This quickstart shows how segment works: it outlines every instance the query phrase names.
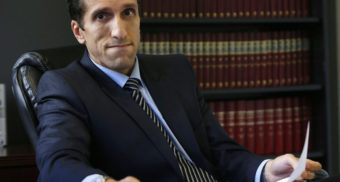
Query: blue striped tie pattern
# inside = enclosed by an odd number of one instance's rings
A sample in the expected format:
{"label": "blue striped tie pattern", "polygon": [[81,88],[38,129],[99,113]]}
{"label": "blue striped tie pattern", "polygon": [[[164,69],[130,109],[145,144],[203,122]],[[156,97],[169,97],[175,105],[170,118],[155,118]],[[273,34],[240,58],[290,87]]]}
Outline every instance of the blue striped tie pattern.
{"label": "blue striped tie pattern", "polygon": [[143,97],[138,88],[138,87],[140,83],[138,79],[134,78],[129,78],[125,85],[124,84],[124,88],[130,91],[131,93],[132,98],[146,113],[161,131],[174,154],[178,162],[179,167],[181,172],[183,176],[187,182],[217,182],[212,175],[211,175],[206,171],[200,168],[193,164],[189,161],[179,152],[174,144],[171,139],[169,135],[152,110],[149,106],[145,101]]}

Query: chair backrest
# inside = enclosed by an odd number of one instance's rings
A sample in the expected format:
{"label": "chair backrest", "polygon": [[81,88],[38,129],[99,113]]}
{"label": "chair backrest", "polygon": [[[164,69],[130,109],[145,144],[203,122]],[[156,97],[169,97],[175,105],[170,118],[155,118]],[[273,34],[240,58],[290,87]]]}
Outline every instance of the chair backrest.
{"label": "chair backrest", "polygon": [[38,137],[37,133],[36,128],[38,124],[38,120],[36,114],[37,101],[36,100],[37,90],[39,81],[43,73],[48,70],[60,68],[64,67],[73,61],[80,58],[83,54],[84,48],[83,46],[67,46],[69,47],[64,47],[34,51],[25,53],[17,60],[12,69],[12,89],[17,105],[20,116],[30,140],[30,141],[34,148],[35,148]]}

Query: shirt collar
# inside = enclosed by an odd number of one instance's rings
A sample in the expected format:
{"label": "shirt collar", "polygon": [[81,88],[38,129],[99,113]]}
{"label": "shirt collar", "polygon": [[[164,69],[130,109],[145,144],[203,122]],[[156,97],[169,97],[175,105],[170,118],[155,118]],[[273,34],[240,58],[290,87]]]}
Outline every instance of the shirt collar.
{"label": "shirt collar", "polygon": [[[125,84],[129,78],[128,76],[118,72],[105,67],[97,63],[91,59],[91,56],[90,59],[95,66],[96,66],[108,76],[122,88],[123,88]],[[136,56],[135,60],[136,60],[134,67],[130,76],[132,78],[136,78],[140,80],[141,81],[140,71],[139,68],[139,64],[137,56]]]}

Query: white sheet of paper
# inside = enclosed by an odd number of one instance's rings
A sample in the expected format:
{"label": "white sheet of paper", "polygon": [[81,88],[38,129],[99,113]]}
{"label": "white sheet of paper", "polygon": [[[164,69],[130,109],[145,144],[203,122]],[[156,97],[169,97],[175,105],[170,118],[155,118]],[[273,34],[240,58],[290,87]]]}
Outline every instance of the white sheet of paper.
{"label": "white sheet of paper", "polygon": [[290,176],[290,177],[283,179],[277,182],[292,182],[298,178],[299,177],[300,177],[304,170],[305,170],[307,157],[308,145],[309,138],[310,122],[308,122],[307,128],[306,135],[304,143],[303,150],[301,155],[297,166],[294,170]]}

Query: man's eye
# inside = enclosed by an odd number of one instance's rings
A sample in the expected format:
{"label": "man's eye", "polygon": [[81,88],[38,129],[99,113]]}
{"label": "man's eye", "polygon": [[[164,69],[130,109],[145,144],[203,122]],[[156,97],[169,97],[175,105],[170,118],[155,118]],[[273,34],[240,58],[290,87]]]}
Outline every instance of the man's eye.
{"label": "man's eye", "polygon": [[108,17],[107,16],[107,15],[103,13],[99,13],[101,14],[97,14],[96,17],[95,15],[96,19],[102,20]]}
{"label": "man's eye", "polygon": [[130,8],[128,9],[127,9],[123,12],[125,16],[131,16],[136,14],[134,13],[136,13],[134,9]]}

